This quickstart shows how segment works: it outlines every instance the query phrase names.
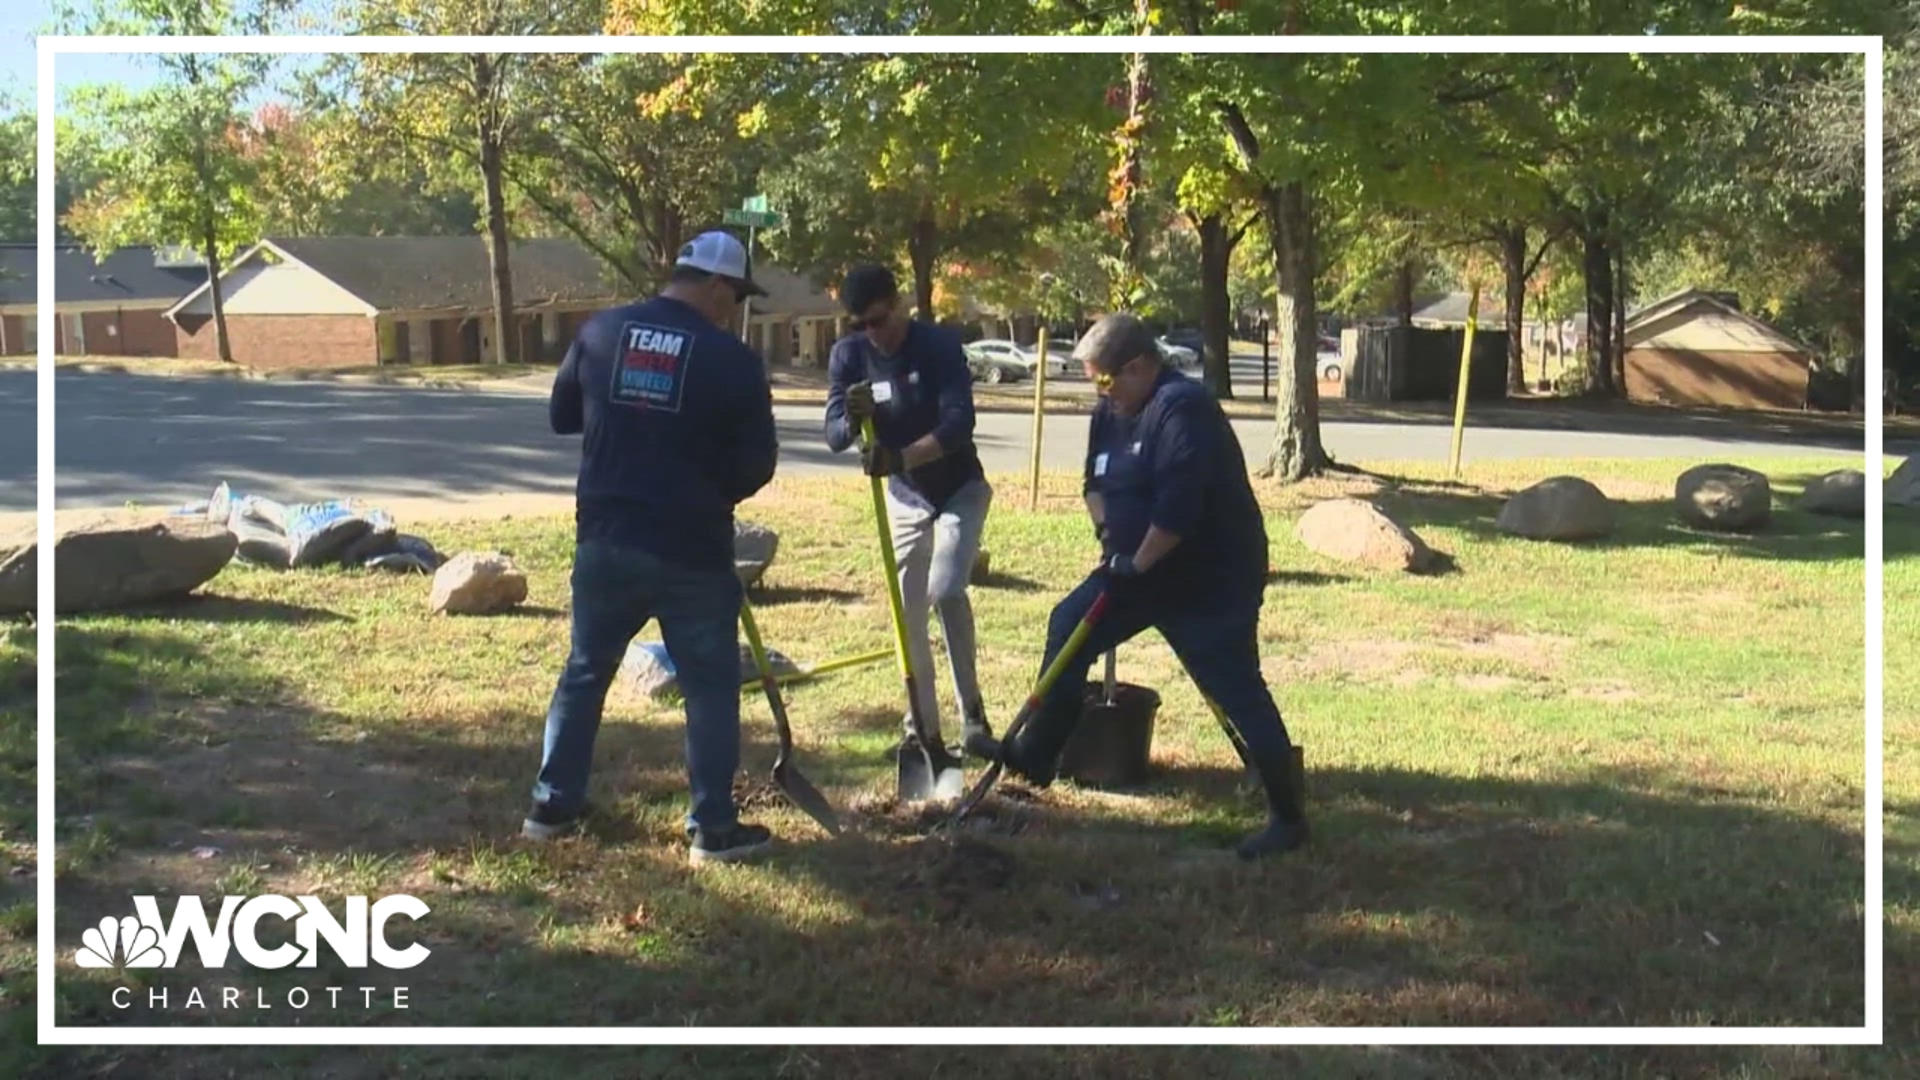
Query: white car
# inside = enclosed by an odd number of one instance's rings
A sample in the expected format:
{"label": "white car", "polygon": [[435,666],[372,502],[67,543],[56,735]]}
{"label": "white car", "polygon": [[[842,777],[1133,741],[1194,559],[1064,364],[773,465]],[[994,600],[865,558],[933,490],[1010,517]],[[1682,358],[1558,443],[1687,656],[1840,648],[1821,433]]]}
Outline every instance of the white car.
{"label": "white car", "polygon": [[[1036,365],[1035,349],[1021,346],[1008,339],[985,339],[969,343],[968,348],[983,356],[995,359],[1012,361],[1026,367],[1031,375]],[[1066,356],[1050,347],[1048,351],[1048,375],[1064,374],[1067,368]]]}
{"label": "white car", "polygon": [[1195,368],[1199,365],[1199,356],[1196,350],[1170,342],[1163,336],[1156,339],[1162,353],[1168,363],[1177,370],[1185,371]]}

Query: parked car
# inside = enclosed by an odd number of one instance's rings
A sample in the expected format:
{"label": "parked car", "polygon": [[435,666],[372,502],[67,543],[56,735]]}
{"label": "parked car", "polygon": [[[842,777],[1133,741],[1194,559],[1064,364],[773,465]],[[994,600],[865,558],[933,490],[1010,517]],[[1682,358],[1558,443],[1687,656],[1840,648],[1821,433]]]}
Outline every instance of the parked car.
{"label": "parked car", "polygon": [[[984,339],[970,344],[968,348],[982,355],[1021,364],[1029,376],[1035,374],[1036,355],[1034,349],[1021,346],[1009,339]],[[1047,371],[1049,375],[1064,374],[1067,369],[1068,353],[1064,354],[1050,346]]]}
{"label": "parked car", "polygon": [[1320,380],[1328,382],[1337,382],[1344,378],[1345,370],[1343,359],[1338,339],[1325,336],[1321,336],[1318,341],[1316,364]]}
{"label": "parked car", "polygon": [[1176,344],[1163,336],[1156,340],[1167,363],[1177,370],[1185,371],[1199,367],[1199,354],[1197,350]]}
{"label": "parked car", "polygon": [[1024,380],[1031,375],[1030,364],[998,353],[978,349],[973,345],[968,345],[963,347],[966,354],[968,367],[974,381],[997,385]]}
{"label": "parked car", "polygon": [[1204,351],[1204,335],[1202,329],[1189,327],[1171,330],[1163,336],[1163,340],[1177,346],[1188,349],[1198,354]]}

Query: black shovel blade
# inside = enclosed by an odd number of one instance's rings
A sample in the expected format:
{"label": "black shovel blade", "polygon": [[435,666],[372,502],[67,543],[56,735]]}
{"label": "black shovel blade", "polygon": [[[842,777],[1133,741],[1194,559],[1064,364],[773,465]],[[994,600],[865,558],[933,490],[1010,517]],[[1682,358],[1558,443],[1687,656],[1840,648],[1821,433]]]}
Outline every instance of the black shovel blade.
{"label": "black shovel blade", "polygon": [[774,767],[773,776],[775,782],[790,801],[831,835],[837,837],[842,833],[837,815],[826,798],[797,768],[786,762],[780,762]]}
{"label": "black shovel blade", "polygon": [[965,775],[960,763],[945,752],[944,748],[928,748],[915,737],[903,741],[897,751],[897,797],[904,802],[920,802],[958,798],[966,792]]}

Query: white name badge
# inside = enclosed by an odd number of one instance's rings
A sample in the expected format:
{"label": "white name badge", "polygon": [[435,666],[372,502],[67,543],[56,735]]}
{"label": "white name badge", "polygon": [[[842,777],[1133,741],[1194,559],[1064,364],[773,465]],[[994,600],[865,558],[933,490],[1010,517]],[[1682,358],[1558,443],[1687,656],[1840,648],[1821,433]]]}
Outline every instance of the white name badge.
{"label": "white name badge", "polygon": [[1106,475],[1109,457],[1108,453],[1102,452],[1096,456],[1094,462],[1093,475],[1097,477]]}
{"label": "white name badge", "polygon": [[891,401],[893,394],[893,389],[890,381],[882,381],[872,385],[873,398],[876,403],[885,403]]}

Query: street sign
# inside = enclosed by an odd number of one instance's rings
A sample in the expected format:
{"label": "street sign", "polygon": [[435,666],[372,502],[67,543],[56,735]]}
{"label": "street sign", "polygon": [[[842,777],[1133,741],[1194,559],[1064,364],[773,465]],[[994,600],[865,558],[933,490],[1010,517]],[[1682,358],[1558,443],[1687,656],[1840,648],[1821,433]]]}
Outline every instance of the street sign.
{"label": "street sign", "polygon": [[728,210],[723,213],[723,224],[759,228],[776,228],[782,220],[779,214],[773,212],[746,210]]}
{"label": "street sign", "polygon": [[769,210],[768,198],[765,194],[751,196],[743,202],[742,209],[752,212],[765,213]]}

